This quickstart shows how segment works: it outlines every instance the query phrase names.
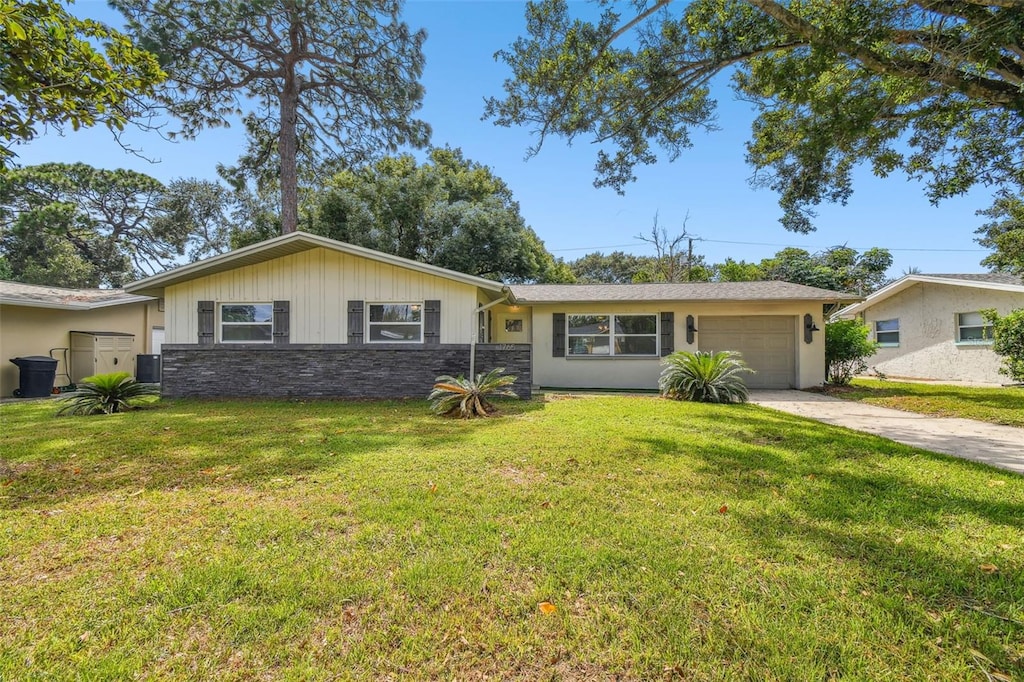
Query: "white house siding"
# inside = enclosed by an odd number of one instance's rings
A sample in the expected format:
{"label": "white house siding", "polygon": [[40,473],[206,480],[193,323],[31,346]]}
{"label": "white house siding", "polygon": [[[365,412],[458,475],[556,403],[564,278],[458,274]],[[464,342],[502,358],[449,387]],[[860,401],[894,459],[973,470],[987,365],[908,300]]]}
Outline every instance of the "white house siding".
{"label": "white house siding", "polygon": [[898,347],[883,347],[868,362],[869,366],[889,376],[920,379],[990,383],[1006,382],[1009,378],[997,372],[1001,362],[989,344],[956,344],[956,314],[994,307],[1001,315],[1024,306],[1024,294],[971,287],[928,283],[919,283],[864,310],[864,321],[874,333],[874,321],[898,318],[900,323],[900,341]]}
{"label": "white house siding", "polygon": [[[798,389],[821,385],[825,379],[824,332],[813,333],[813,342],[807,345],[803,339],[803,316],[810,313],[818,329],[825,329],[821,302],[747,303],[685,302],[686,301],[656,303],[546,304],[532,306],[533,384],[541,386],[582,388],[655,389],[662,369],[661,358],[619,358],[597,357],[582,358],[552,357],[552,313],[614,314],[674,312],[674,350],[698,351],[700,316],[791,315],[796,339],[796,373]],[[692,344],[686,344],[686,318],[693,314],[698,331]]]}
{"label": "white house siding", "polygon": [[198,338],[197,301],[212,300],[216,302],[271,302],[275,300],[290,300],[290,343],[337,344],[347,342],[347,301],[354,300],[370,302],[416,302],[436,299],[441,301],[441,343],[469,343],[473,329],[471,313],[477,306],[478,292],[476,287],[456,281],[322,248],[317,248],[295,254],[170,286],[165,291],[167,337],[165,344],[195,344]]}

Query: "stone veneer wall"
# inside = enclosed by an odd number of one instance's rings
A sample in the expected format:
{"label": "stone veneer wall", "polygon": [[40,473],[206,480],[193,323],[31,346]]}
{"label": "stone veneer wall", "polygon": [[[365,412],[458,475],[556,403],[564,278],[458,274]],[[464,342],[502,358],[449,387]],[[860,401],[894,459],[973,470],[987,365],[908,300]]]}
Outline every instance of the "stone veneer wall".
{"label": "stone veneer wall", "polygon": [[[353,345],[287,345],[239,344],[203,346],[188,344],[164,344],[162,348],[161,394],[166,397],[238,397],[377,398],[426,398],[437,376],[468,374],[470,344],[415,346],[393,344]],[[531,397],[531,346],[527,344],[477,344],[477,373],[504,366],[507,373],[518,377],[513,389],[522,399]]]}

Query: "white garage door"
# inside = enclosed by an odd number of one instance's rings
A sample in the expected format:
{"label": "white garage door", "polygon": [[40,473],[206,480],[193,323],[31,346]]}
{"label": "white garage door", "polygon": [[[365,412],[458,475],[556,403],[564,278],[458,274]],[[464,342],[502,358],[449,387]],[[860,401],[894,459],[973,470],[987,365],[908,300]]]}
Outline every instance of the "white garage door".
{"label": "white garage door", "polygon": [[743,359],[757,374],[743,376],[749,388],[790,388],[795,386],[796,352],[796,325],[792,316],[702,316],[697,321],[698,348],[703,351],[717,351],[730,350],[742,353]]}

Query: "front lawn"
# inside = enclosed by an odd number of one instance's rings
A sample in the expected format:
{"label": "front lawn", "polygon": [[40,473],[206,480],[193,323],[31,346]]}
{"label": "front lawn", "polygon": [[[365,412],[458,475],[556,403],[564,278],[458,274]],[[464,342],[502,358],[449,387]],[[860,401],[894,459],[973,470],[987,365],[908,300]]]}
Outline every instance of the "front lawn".
{"label": "front lawn", "polygon": [[432,418],[424,403],[168,402],[141,412],[101,417],[52,419],[52,402],[0,407],[7,472],[0,472],[0,679],[482,679],[893,679],[1001,680],[1024,677],[1024,478],[752,406],[705,406],[641,397],[603,396],[503,404],[501,418],[469,422]]}
{"label": "front lawn", "polygon": [[993,388],[924,383],[903,383],[889,380],[855,379],[850,388],[831,391],[837,397],[860,401],[876,405],[935,416],[968,418],[998,424],[1024,427],[1024,388],[1014,387]]}

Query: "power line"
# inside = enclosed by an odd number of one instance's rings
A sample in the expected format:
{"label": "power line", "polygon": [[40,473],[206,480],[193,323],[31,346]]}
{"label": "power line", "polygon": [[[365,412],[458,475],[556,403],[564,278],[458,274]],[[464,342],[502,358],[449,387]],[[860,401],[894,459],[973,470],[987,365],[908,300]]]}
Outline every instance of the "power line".
{"label": "power line", "polygon": [[[832,248],[837,245],[820,246],[774,243],[721,240],[693,237],[694,241],[737,245],[760,246],[787,248],[815,249],[822,250]],[[553,253],[581,251],[597,251],[605,249],[627,248],[646,245],[646,242],[634,242],[636,243],[568,248],[549,250]],[[938,252],[961,253],[987,253],[988,249],[947,249],[925,248],[885,248],[892,252]],[[860,251],[877,247],[848,247]]]}

